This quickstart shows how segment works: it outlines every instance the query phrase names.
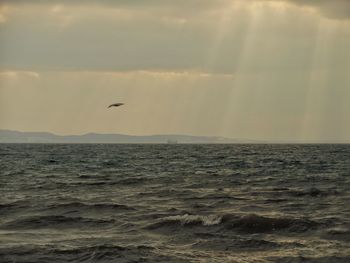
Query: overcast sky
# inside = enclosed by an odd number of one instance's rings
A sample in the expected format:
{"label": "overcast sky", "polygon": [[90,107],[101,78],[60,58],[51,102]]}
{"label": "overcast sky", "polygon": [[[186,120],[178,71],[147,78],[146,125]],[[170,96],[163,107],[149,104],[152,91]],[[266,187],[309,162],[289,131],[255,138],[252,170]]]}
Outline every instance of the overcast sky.
{"label": "overcast sky", "polygon": [[[80,134],[89,132],[138,134],[178,134],[207,135],[266,140],[274,139],[339,140],[350,141],[350,0],[209,0],[115,0],[58,1],[54,0],[0,0],[0,129],[11,129],[25,131],[46,131],[61,134]],[[107,109],[108,104],[124,101],[124,107]]]}

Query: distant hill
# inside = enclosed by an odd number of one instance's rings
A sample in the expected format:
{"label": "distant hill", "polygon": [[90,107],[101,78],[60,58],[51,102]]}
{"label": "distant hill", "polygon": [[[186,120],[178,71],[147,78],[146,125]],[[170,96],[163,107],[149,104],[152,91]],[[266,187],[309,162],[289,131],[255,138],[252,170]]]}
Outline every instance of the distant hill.
{"label": "distant hill", "polygon": [[256,143],[259,141],[233,139],[221,137],[194,136],[184,135],[159,135],[137,136],[118,134],[103,134],[91,133],[80,135],[69,135],[63,136],[45,132],[24,132],[8,130],[0,130],[0,143],[173,143],[244,143]]}

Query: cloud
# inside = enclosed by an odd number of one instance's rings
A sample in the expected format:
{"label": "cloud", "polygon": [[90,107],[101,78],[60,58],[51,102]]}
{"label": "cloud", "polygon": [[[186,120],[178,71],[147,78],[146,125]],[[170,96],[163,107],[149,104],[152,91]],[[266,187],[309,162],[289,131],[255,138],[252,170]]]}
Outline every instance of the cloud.
{"label": "cloud", "polygon": [[[277,0],[219,0],[203,1],[204,7],[195,0],[177,2],[165,0],[135,1],[38,1],[31,0],[25,1],[4,1],[0,3],[8,4],[7,21],[0,25],[0,57],[0,70],[65,71],[126,71],[179,72],[200,72],[206,74],[234,74],[238,71],[248,73],[296,70],[302,71],[314,68],[345,68],[348,64],[349,56],[347,50],[350,34],[350,27],[345,23],[339,23],[335,20],[322,19],[314,12],[302,12],[300,6],[311,7],[312,1],[278,0],[279,4],[275,4]],[[315,46],[323,44],[329,45],[329,49],[318,56],[317,64],[313,62]],[[188,12],[180,12],[181,8]],[[230,3],[230,8],[224,8]],[[320,3],[316,8],[322,8]],[[340,31],[337,26],[342,26]]]}
{"label": "cloud", "polygon": [[32,71],[12,71],[8,70],[10,71],[0,71],[0,79],[4,78],[11,79],[16,79],[20,76],[23,76],[38,79],[40,76],[40,74],[36,72]]}
{"label": "cloud", "polygon": [[236,2],[288,2],[303,7],[310,7],[318,11],[322,15],[331,19],[350,19],[350,0],[243,0],[179,0],[175,1],[171,0],[149,0],[145,1],[133,0],[77,0],[73,1],[69,0],[2,0],[0,4],[7,5],[17,5],[15,4],[28,5],[32,4],[39,5],[76,5],[74,6],[89,5],[102,6],[126,9],[134,9],[143,10],[156,9],[169,12],[196,15],[199,13],[211,11],[220,8],[231,5]]}
{"label": "cloud", "polygon": [[311,7],[317,10],[324,16],[328,18],[335,19],[350,19],[350,1],[348,0],[295,0],[285,0],[287,1],[300,6],[306,6]]}
{"label": "cloud", "polygon": [[9,10],[8,11],[8,7],[4,6],[1,5],[1,1],[0,3],[0,26],[3,22],[4,24],[7,20],[7,14]]}

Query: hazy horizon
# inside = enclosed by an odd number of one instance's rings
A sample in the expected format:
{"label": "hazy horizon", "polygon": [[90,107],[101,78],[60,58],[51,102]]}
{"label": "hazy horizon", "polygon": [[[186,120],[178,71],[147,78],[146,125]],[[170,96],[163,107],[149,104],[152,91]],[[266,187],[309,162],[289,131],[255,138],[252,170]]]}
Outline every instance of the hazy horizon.
{"label": "hazy horizon", "polygon": [[[214,136],[210,135],[178,134],[169,133],[157,134],[142,134],[110,133],[99,133],[91,131],[89,132],[78,134],[61,134],[44,131],[25,131],[0,129],[0,143],[21,143],[30,140],[31,143],[45,143],[45,137],[40,137],[41,134],[45,135],[46,134],[52,135],[58,138],[53,138],[55,139],[63,138],[61,139],[76,137],[76,143],[81,143],[80,139],[86,136],[91,136],[94,138],[88,138],[89,143],[102,143],[103,140],[108,139],[108,143],[112,143],[116,140],[114,143],[124,143],[137,139],[132,143],[153,143],[147,140],[154,137],[158,143],[165,143],[169,140],[175,139],[177,143],[191,143],[191,139],[195,143],[203,143],[238,144],[311,144],[343,144],[345,145],[350,144],[350,140],[313,140],[291,139],[281,139],[259,140],[252,138]],[[129,137],[125,142],[118,136],[125,137]],[[144,138],[145,142],[137,141],[138,138]],[[69,139],[68,143],[75,143],[75,142]],[[22,133],[18,137],[14,136],[18,133]],[[55,143],[55,141],[46,141],[49,143]],[[117,136],[113,139],[108,136]],[[95,135],[99,137],[96,141]],[[32,139],[31,135],[35,136]],[[6,136],[10,134],[11,137]],[[4,136],[3,132],[5,132],[5,137]]]}
{"label": "hazy horizon", "polygon": [[[0,129],[27,131],[43,131],[61,135],[93,133],[113,133],[139,135],[164,134],[182,134],[198,136],[214,136],[260,140],[350,141],[350,122],[348,117],[350,96],[350,2],[343,0],[326,1],[292,0],[206,0],[170,1],[166,0],[138,1],[72,1],[60,0],[48,1],[42,0],[14,1],[2,0],[0,6]],[[126,103],[122,107],[107,109],[108,105],[118,102]]]}

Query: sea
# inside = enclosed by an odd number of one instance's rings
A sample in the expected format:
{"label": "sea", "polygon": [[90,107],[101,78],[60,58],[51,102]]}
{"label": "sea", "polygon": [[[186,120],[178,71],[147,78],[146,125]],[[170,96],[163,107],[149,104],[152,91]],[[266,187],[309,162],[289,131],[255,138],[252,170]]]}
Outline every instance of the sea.
{"label": "sea", "polygon": [[350,262],[350,145],[250,145],[138,144],[0,144],[0,262],[49,262],[167,262],[266,262],[291,263],[302,262],[341,263]]}

